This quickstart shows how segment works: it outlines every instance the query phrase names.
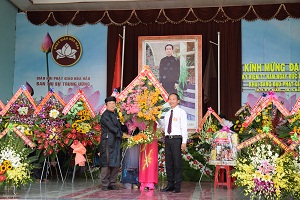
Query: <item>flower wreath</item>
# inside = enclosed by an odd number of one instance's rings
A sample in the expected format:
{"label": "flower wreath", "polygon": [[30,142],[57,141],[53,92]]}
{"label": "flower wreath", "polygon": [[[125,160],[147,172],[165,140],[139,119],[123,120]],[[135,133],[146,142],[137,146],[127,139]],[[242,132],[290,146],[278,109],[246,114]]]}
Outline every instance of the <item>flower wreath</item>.
{"label": "flower wreath", "polygon": [[155,121],[161,118],[161,114],[166,110],[162,107],[165,102],[163,98],[160,90],[154,86],[150,79],[146,76],[144,76],[138,82],[129,92],[126,98],[121,99],[117,104],[117,112],[121,123],[127,126],[129,135],[132,135],[137,128],[140,130],[138,134],[128,138],[122,144],[123,147],[129,148],[135,145],[148,144],[152,142],[154,138],[158,138],[158,135],[155,135],[153,129]]}
{"label": "flower wreath", "polygon": [[65,116],[65,117],[67,121],[66,127],[64,131],[66,135],[66,139],[64,141],[65,145],[71,145],[74,140],[76,140],[80,141],[83,145],[83,146],[87,146],[87,145],[91,147],[94,145],[98,145],[100,140],[100,125],[98,124],[99,118],[99,116],[92,117],[92,116],[85,101],[82,99],[78,99],[80,100],[76,102]]}
{"label": "flower wreath", "polygon": [[[201,173],[204,173],[209,176],[213,176],[213,172],[210,168],[193,157],[189,152],[187,147],[186,150],[183,154],[183,159],[188,162],[191,168],[196,170],[200,170]],[[166,176],[165,161],[165,153],[164,148],[162,148],[159,150],[158,163],[159,171],[159,175],[160,177],[164,177]],[[197,151],[200,154],[203,153],[202,155],[206,155],[207,159],[208,159],[209,159],[209,154],[204,154],[204,150],[203,148],[202,148]],[[207,161],[208,164],[208,160],[207,160]],[[195,149],[197,150],[197,148]]]}
{"label": "flower wreath", "polygon": [[[191,153],[190,154],[187,147],[186,150],[183,154],[183,159],[189,163],[190,167],[196,170],[200,170],[200,172],[204,174],[204,173],[209,176],[213,176],[213,171],[207,166],[208,160],[209,162],[209,154],[207,154],[205,153],[203,148],[199,149],[197,152],[201,155],[201,151],[203,153],[202,155],[206,158],[207,162],[207,163],[202,163],[193,157]],[[197,148],[195,149],[197,150]]]}

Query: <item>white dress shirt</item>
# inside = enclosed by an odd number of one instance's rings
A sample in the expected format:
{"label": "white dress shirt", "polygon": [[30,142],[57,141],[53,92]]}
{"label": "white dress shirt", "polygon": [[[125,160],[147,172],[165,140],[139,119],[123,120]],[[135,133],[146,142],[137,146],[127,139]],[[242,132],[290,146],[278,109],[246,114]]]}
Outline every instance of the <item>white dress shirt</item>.
{"label": "white dress shirt", "polygon": [[182,143],[186,143],[187,141],[188,136],[187,129],[187,116],[186,112],[177,105],[173,110],[172,126],[170,134],[167,132],[169,120],[171,112],[172,109],[171,109],[165,114],[164,121],[164,125],[165,135],[180,135],[182,136]]}

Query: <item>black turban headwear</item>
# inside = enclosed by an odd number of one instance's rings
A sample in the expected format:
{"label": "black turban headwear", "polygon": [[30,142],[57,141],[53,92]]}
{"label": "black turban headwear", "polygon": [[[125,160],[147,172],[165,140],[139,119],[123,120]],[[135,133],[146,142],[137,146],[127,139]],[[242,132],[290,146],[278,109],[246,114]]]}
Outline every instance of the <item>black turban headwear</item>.
{"label": "black turban headwear", "polygon": [[106,103],[110,101],[112,101],[116,102],[116,98],[113,96],[109,96],[111,97],[107,97],[105,100],[105,104]]}

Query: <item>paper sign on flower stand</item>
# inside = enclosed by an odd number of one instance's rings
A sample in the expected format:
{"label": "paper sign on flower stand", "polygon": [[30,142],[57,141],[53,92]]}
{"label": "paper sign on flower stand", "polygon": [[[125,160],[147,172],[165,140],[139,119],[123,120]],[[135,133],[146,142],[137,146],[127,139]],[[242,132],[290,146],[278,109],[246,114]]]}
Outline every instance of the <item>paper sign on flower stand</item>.
{"label": "paper sign on flower stand", "polygon": [[126,98],[131,89],[138,85],[144,77],[147,77],[154,87],[160,90],[161,95],[163,99],[167,102],[168,98],[168,94],[159,82],[148,66],[144,66],[142,70],[134,80],[118,95],[116,96],[117,100],[121,100],[124,98]]}
{"label": "paper sign on flower stand", "polygon": [[[240,150],[266,137],[270,138],[271,139],[282,148],[285,152],[285,153],[290,152],[292,152],[296,157],[297,153],[294,151],[294,148],[292,149],[281,141],[279,138],[272,133],[270,132],[268,127],[263,127],[263,130],[264,132],[257,135],[237,145],[236,150]],[[296,141],[293,145],[297,146],[297,145]]]}
{"label": "paper sign on flower stand", "polygon": [[251,111],[251,115],[250,116],[246,118],[245,122],[243,124],[244,128],[245,127],[249,126],[252,121],[261,113],[263,109],[267,107],[270,103],[273,103],[282,114],[284,116],[288,116],[289,114],[288,110],[284,107],[280,101],[273,95],[269,95],[268,97],[263,100],[262,101],[260,105],[255,108]]}
{"label": "paper sign on flower stand", "polygon": [[216,117],[216,119],[221,123],[219,124],[223,124],[223,121],[211,107],[209,107],[208,110],[204,116],[201,121],[198,129],[201,130],[207,119],[211,114]]}
{"label": "paper sign on flower stand", "polygon": [[1,100],[0,101],[0,113],[1,111],[5,106]]}
{"label": "paper sign on flower stand", "polygon": [[36,105],[34,100],[30,94],[27,90],[25,86],[21,86],[17,92],[15,94],[10,100],[0,113],[3,117],[6,114],[12,105],[17,100],[21,94],[24,94],[32,105],[35,111],[36,107]]}
{"label": "paper sign on flower stand", "polygon": [[248,103],[244,103],[246,104],[242,106],[235,114],[235,116],[237,116],[242,112],[246,110],[247,111],[250,113],[251,109],[250,105]]}
{"label": "paper sign on flower stand", "polygon": [[47,94],[40,103],[37,107],[35,111],[35,114],[38,114],[41,110],[43,107],[52,96],[59,101],[59,102],[64,108],[66,105],[66,104],[62,98],[56,93],[53,91],[49,91]]}
{"label": "paper sign on flower stand", "polygon": [[10,131],[12,131],[23,140],[25,144],[29,146],[30,148],[34,148],[35,146],[36,145],[21,132],[15,127],[12,126],[12,124],[10,124],[9,127],[8,127],[3,131],[2,132],[1,134],[0,132],[0,140]]}
{"label": "paper sign on flower stand", "polygon": [[63,111],[64,114],[66,115],[74,105],[76,102],[80,100],[80,99],[84,101],[89,111],[90,111],[91,117],[95,117],[96,115],[93,109],[90,104],[89,100],[88,99],[85,95],[83,91],[79,89],[77,93],[74,96],[68,103],[65,107]]}
{"label": "paper sign on flower stand", "polygon": [[300,105],[300,96],[297,100],[290,113],[290,115],[294,115],[295,114],[299,111]]}
{"label": "paper sign on flower stand", "polygon": [[264,99],[265,101],[265,95],[263,95],[259,97],[259,98],[253,106],[252,109],[250,106],[251,110],[250,108],[250,113],[252,113],[254,109],[255,111],[259,105],[260,106],[261,103]]}
{"label": "paper sign on flower stand", "polygon": [[[169,101],[168,100],[168,94],[157,79],[150,69],[149,66],[144,66],[142,70],[134,80],[120,93],[115,96],[117,100],[117,102],[121,101],[121,100],[126,98],[130,92],[135,86],[140,84],[140,83],[143,79],[148,78],[149,80],[153,85],[153,86],[159,90],[161,95],[165,102]],[[104,114],[103,113],[106,109],[106,105],[104,105],[100,111],[100,114]]]}

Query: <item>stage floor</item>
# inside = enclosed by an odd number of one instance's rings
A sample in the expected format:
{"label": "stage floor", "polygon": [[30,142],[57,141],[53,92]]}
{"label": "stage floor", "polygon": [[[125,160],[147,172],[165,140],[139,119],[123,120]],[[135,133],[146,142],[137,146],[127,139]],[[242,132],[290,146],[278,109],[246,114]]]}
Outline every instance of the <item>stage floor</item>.
{"label": "stage floor", "polygon": [[102,191],[101,188],[100,181],[96,180],[94,184],[91,179],[75,179],[73,184],[70,179],[64,182],[53,180],[46,182],[39,183],[39,182],[32,183],[28,188],[23,188],[16,190],[14,195],[13,190],[5,191],[0,191],[0,199],[59,199],[63,200],[74,199],[118,199],[123,200],[136,199],[140,200],[149,199],[159,200],[160,199],[181,200],[200,199],[206,200],[210,199],[217,200],[235,200],[250,199],[243,195],[242,191],[240,188],[229,190],[221,188],[214,190],[212,182],[201,182],[201,185],[197,182],[183,182],[182,184],[181,193],[175,194],[171,192],[160,192],[159,189],[165,187],[166,182],[160,182],[154,191],[141,191],[137,189],[122,189],[115,191]]}
{"label": "stage floor", "polygon": [[78,199],[82,200],[86,199],[89,200],[93,199],[102,200],[100,199],[131,200],[135,199],[138,200],[186,200],[196,199],[207,200],[211,199],[216,200],[237,200],[250,199],[243,195],[242,191],[240,188],[229,190],[221,188],[214,190],[213,186],[213,182],[201,182],[201,185],[197,182],[183,182],[182,184],[181,193],[164,192],[160,192],[159,189],[165,187],[166,182],[160,182],[154,191],[141,191],[137,189],[121,189],[117,191],[102,191],[99,179],[97,179],[94,184],[91,179],[75,179],[73,184],[70,179],[63,183],[60,181],[52,180],[40,183],[38,182],[33,183],[27,188],[23,188],[16,190],[14,195],[13,190],[5,191],[0,191],[0,199],[50,199],[48,200],[56,199],[63,200]]}

